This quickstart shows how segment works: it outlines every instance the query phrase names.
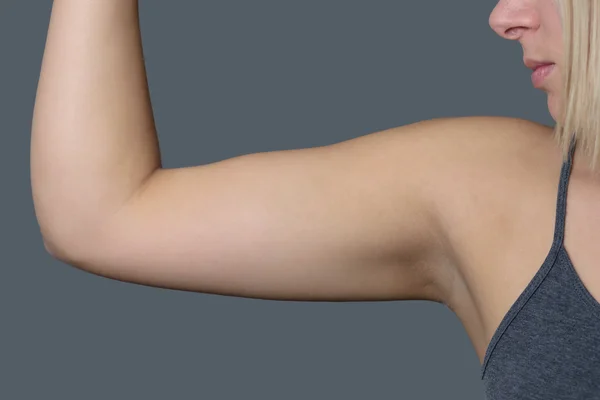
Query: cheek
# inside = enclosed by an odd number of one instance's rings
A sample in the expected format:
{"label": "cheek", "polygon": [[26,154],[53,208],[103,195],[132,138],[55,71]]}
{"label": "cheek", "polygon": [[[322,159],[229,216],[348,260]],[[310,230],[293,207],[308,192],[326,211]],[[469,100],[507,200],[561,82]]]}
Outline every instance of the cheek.
{"label": "cheek", "polygon": [[545,10],[542,12],[544,24],[547,28],[547,33],[549,49],[558,55],[562,54],[563,44],[563,30],[562,21],[558,6],[553,2],[548,1]]}

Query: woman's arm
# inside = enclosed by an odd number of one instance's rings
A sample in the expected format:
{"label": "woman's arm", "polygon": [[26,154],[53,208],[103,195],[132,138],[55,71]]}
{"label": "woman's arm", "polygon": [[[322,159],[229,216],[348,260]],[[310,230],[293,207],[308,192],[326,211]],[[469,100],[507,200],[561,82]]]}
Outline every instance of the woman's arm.
{"label": "woman's arm", "polygon": [[31,158],[31,177],[35,210],[46,246],[52,252],[58,252],[72,241],[79,241],[118,210],[152,173],[162,167],[146,78],[139,26],[137,0],[55,0],[53,6],[35,105],[32,127]]}
{"label": "woman's arm", "polygon": [[328,146],[294,150],[250,154],[210,164],[186,168],[162,169],[144,68],[136,0],[55,0],[34,112],[31,164],[35,211],[48,249],[55,257],[87,271],[113,279],[154,286],[193,291],[262,298],[309,300],[369,300],[424,299],[440,301],[448,300],[456,273],[440,204],[455,187],[446,183],[449,168],[455,163],[457,143],[470,143],[473,132],[481,132],[483,120],[442,119],[386,130]]}

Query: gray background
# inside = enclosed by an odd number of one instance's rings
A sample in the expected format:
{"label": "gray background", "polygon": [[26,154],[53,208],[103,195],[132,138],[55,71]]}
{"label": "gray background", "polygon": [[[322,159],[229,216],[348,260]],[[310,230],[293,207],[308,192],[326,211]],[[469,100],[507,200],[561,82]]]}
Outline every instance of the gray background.
{"label": "gray background", "polygon": [[[113,281],[84,272],[51,258],[44,249],[33,209],[29,173],[30,123],[51,5],[51,0],[0,0],[0,128],[3,142],[0,148],[2,267],[0,271],[0,398],[5,399],[347,399],[483,399],[479,361],[464,328],[452,312],[440,304],[422,301],[326,303],[269,301],[175,291]],[[528,70],[523,66],[521,45],[499,38],[487,24],[495,0],[431,1],[328,0],[310,1],[222,1],[142,0],[141,5],[142,28],[149,80],[165,168],[204,164],[247,153],[324,145],[420,120],[446,116],[499,115],[525,118],[552,125],[544,93],[532,87]]]}

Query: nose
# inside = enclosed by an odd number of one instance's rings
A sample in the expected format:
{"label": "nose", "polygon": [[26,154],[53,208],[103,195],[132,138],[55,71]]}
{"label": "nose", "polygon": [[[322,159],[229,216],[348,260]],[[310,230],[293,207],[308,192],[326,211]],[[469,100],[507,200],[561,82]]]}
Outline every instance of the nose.
{"label": "nose", "polygon": [[490,27],[500,36],[509,40],[519,40],[527,31],[537,29],[540,23],[540,19],[538,14],[535,9],[528,0],[500,0],[490,15],[489,20]]}

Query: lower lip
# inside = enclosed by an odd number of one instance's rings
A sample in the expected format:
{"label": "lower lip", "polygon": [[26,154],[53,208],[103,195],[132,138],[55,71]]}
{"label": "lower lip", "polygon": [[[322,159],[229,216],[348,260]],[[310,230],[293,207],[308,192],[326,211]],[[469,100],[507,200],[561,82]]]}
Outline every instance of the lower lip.
{"label": "lower lip", "polygon": [[550,64],[537,68],[532,74],[532,80],[534,87],[539,88],[542,84],[555,68],[555,64]]}

